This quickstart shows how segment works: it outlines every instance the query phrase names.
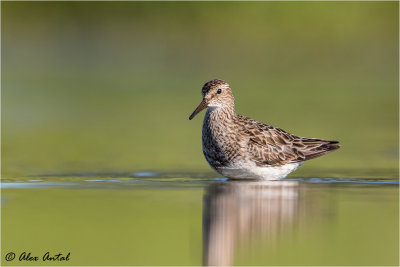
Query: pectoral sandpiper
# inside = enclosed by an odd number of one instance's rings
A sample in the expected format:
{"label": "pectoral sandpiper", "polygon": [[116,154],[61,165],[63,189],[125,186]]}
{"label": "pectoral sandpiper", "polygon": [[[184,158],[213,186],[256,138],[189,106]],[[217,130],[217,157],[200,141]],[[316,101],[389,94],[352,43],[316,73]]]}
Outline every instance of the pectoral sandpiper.
{"label": "pectoral sandpiper", "polygon": [[229,84],[219,79],[215,79],[206,83],[202,89],[203,99],[200,104],[190,116],[190,120],[203,109],[208,108],[204,118],[202,134],[203,152],[206,159],[211,167],[224,176],[234,179],[257,179],[270,180],[284,178],[307,160],[318,157],[340,148],[339,142],[312,138],[307,138],[296,136],[276,127],[253,120],[235,113],[234,98]]}

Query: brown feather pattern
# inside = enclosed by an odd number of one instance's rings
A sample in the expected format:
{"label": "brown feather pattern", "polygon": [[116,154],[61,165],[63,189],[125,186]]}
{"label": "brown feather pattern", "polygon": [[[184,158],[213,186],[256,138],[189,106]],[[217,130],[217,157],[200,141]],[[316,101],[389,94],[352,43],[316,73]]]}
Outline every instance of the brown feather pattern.
{"label": "brown feather pattern", "polygon": [[225,81],[216,79],[209,82],[204,85],[202,90],[203,100],[209,106],[204,119],[202,139],[203,143],[203,152],[209,164],[215,169],[245,163],[253,162],[258,166],[281,166],[290,163],[296,163],[319,157],[340,148],[339,141],[331,141],[314,138],[308,138],[296,136],[281,129],[249,118],[235,113],[233,95],[229,86]]}

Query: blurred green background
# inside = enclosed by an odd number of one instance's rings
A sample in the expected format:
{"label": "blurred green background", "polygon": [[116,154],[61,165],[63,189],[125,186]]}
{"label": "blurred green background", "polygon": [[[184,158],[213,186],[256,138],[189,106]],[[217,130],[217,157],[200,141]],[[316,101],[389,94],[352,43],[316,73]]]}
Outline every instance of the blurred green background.
{"label": "blurred green background", "polygon": [[2,176],[7,178],[52,173],[94,172],[155,170],[210,171],[201,151],[201,116],[190,122],[187,118],[201,100],[200,89],[205,82],[218,77],[229,82],[235,95],[237,112],[274,125],[301,136],[338,140],[342,143],[342,149],[325,157],[311,161],[293,175],[306,176],[318,168],[318,175],[346,176],[351,169],[356,175],[397,176],[398,162],[398,2],[104,2],[1,2],[2,48]]}
{"label": "blurred green background", "polygon": [[[2,178],[2,246],[5,253],[27,251],[37,255],[47,250],[73,253],[73,260],[59,264],[86,265],[133,265],[202,265],[202,213],[208,206],[203,200],[214,180],[195,186],[193,180],[182,178],[158,179],[144,178],[140,180],[113,175],[110,181],[85,177],[80,179],[73,174],[122,173],[154,171],[185,173],[214,177],[201,152],[202,114],[189,122],[188,117],[201,100],[201,87],[208,80],[218,77],[229,82],[235,95],[237,112],[274,125],[301,136],[338,140],[343,144],[341,150],[309,162],[291,175],[303,177],[359,177],[394,178],[398,176],[398,92],[399,2],[1,2],[2,60]],[[295,233],[285,231],[277,242],[258,243],[254,250],[238,250],[235,257],[238,264],[369,265],[398,265],[398,186],[328,185],[305,183],[297,198],[308,203],[296,204],[301,217],[293,217]],[[3,264],[22,264],[18,261],[6,263],[2,254]],[[19,179],[33,174],[40,177]],[[17,183],[29,179],[32,183]]]}

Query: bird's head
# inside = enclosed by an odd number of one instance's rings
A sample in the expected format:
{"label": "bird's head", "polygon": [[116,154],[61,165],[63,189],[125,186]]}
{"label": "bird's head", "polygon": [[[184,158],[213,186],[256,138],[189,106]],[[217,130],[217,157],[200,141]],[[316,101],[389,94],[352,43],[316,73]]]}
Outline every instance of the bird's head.
{"label": "bird's head", "polygon": [[202,91],[203,100],[191,115],[189,118],[189,120],[193,119],[199,112],[208,107],[219,108],[230,108],[234,109],[234,99],[233,94],[230,87],[228,83],[222,80],[218,79],[214,79],[204,84]]}

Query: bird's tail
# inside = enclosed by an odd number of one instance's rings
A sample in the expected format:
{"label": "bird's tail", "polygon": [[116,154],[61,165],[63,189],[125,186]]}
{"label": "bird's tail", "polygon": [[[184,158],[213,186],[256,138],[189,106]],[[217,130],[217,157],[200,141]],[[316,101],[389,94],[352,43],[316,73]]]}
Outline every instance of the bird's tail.
{"label": "bird's tail", "polygon": [[307,146],[301,151],[303,152],[305,156],[305,160],[313,159],[314,158],[319,157],[326,154],[338,149],[341,147],[338,141],[331,141],[319,139],[309,138],[304,138],[302,141],[305,146]]}

